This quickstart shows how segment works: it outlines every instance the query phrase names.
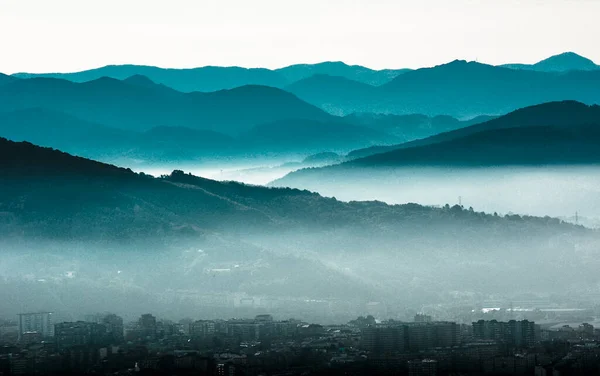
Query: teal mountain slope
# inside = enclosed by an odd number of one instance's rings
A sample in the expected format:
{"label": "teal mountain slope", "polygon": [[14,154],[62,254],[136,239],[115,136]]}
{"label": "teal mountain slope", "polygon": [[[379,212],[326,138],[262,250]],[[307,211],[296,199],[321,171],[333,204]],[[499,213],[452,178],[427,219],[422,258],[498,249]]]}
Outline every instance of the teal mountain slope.
{"label": "teal mountain slope", "polygon": [[540,61],[534,64],[507,64],[502,66],[509,68],[530,70],[546,72],[565,72],[575,70],[595,70],[600,69],[600,66],[597,65],[591,60],[573,52],[566,52],[561,54],[555,55]]}
{"label": "teal mountain slope", "polygon": [[282,90],[264,86],[246,86],[209,93],[182,93],[157,85],[145,86],[105,77],[83,83],[75,83],[64,80],[49,78],[22,79],[0,86],[0,112],[4,112],[41,107],[75,116],[86,121],[109,125],[113,127],[131,131],[143,131],[158,126],[183,126],[192,128],[217,131],[222,133],[235,134],[248,129],[258,124],[286,119],[330,120],[332,116]]}

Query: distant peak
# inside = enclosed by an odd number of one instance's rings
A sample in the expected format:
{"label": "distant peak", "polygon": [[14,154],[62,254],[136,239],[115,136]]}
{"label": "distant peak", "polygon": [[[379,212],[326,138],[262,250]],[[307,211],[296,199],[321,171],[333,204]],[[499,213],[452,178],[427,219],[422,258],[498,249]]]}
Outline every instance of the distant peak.
{"label": "distant peak", "polygon": [[436,67],[444,67],[450,69],[461,69],[469,67],[483,67],[487,65],[474,61],[461,60],[457,59],[448,63],[440,65]]}
{"label": "distant peak", "polygon": [[574,52],[565,52],[560,54],[554,55],[542,61],[555,60],[570,60],[574,61],[578,60],[583,61],[587,61],[591,62],[591,60],[578,54]]}
{"label": "distant peak", "polygon": [[554,55],[553,57],[575,57],[585,59],[588,59],[584,57],[583,56],[571,51],[567,51],[569,52],[564,52],[560,54]]}
{"label": "distant peak", "polygon": [[593,61],[574,52],[565,52],[560,54],[552,56],[537,63],[534,65],[539,67],[543,67],[549,70],[580,70],[597,69],[598,67]]}
{"label": "distant peak", "polygon": [[470,62],[466,60],[463,60],[457,59],[447,63],[439,65],[439,66],[444,67],[463,67],[473,63],[475,62]]}
{"label": "distant peak", "polygon": [[152,86],[156,85],[156,83],[146,76],[140,74],[136,74],[129,77],[124,80],[123,81],[127,83],[139,86],[146,86],[144,87]]}
{"label": "distant peak", "polygon": [[121,82],[120,80],[110,77],[104,76],[99,78],[85,82],[83,83],[92,84],[96,84],[94,85],[101,84],[112,84],[116,82]]}

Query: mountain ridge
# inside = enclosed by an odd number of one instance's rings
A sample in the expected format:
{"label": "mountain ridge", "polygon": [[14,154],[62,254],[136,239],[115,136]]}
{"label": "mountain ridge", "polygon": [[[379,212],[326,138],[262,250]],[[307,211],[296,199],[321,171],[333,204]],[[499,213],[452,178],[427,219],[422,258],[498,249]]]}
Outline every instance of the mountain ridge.
{"label": "mountain ridge", "polygon": [[574,70],[593,70],[600,69],[600,66],[597,65],[591,60],[573,52],[566,52],[549,57],[533,64],[505,64],[501,66],[514,69],[522,69],[549,72],[564,72]]}
{"label": "mountain ridge", "polygon": [[323,120],[331,120],[332,116],[312,105],[283,90],[266,86],[250,85],[208,93],[182,93],[167,88],[149,87],[134,85],[116,79],[105,77],[82,83],[75,83],[65,80],[45,78],[20,79],[0,86],[0,112],[6,112],[28,108],[42,107],[72,115],[87,121],[104,124],[127,130],[146,130],[156,126],[172,125],[219,131],[223,133],[234,134],[260,123],[291,118]]}
{"label": "mountain ridge", "polygon": [[[593,165],[600,164],[600,106],[590,106],[574,101],[562,101],[527,107],[489,121],[399,145],[393,149],[344,162],[336,165],[295,171],[275,181],[270,185],[284,186],[295,179],[305,179],[315,176],[327,175],[331,177],[334,172],[343,173],[345,169],[411,166],[455,167],[464,166],[486,167],[512,165]],[[298,186],[294,183],[289,186]]]}

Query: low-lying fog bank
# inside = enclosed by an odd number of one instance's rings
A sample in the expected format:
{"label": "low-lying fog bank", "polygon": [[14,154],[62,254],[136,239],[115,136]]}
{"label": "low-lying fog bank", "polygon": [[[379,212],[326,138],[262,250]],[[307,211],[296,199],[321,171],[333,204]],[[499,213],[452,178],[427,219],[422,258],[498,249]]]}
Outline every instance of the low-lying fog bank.
{"label": "low-lying fog bank", "polygon": [[551,216],[593,227],[600,227],[600,167],[562,166],[564,167],[508,167],[486,168],[445,168],[423,167],[383,169],[371,168],[330,168],[301,170],[269,184],[273,186],[307,189],[331,197],[346,201],[357,200],[379,200],[391,204],[400,204],[411,202],[425,205],[442,206],[446,204],[454,205],[460,202],[463,206],[490,213],[514,213],[541,216]]}

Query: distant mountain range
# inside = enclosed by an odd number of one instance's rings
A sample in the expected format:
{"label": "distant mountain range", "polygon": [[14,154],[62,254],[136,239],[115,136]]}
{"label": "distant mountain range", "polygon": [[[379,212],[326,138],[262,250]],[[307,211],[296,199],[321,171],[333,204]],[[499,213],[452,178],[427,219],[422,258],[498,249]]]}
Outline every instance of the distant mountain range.
{"label": "distant mountain range", "polygon": [[533,64],[506,64],[501,66],[514,69],[530,70],[544,72],[565,72],[575,70],[595,70],[600,69],[600,66],[596,65],[593,61],[589,59],[572,52],[568,52],[556,55]]}
{"label": "distant mountain range", "polygon": [[57,148],[76,155],[108,161],[119,161],[123,163],[149,163],[208,160],[230,157],[240,158],[260,155],[267,156],[290,155],[294,154],[305,155],[328,150],[344,153],[357,148],[373,145],[401,143],[402,139],[368,127],[339,121],[322,122],[310,120],[292,119],[260,124],[234,137],[216,131],[174,126],[157,126],[144,131],[131,131],[93,123],[65,113],[43,108],[31,108],[0,113],[0,135],[14,141],[29,141],[43,146]]}
{"label": "distant mountain range", "polygon": [[411,69],[393,69],[375,70],[357,65],[348,65],[342,62],[326,62],[315,64],[298,64],[275,70],[285,77],[289,84],[308,78],[315,75],[323,75],[341,77],[350,80],[369,85],[378,86],[386,83],[398,76],[410,70]]}
{"label": "distant mountain range", "polygon": [[[436,134],[470,126],[476,124],[485,122],[496,117],[493,116],[479,116],[468,120],[462,121],[450,116],[436,116],[432,117],[420,114],[404,115],[391,115],[367,113],[356,113],[344,117],[344,120],[350,123],[357,124],[396,136],[406,142],[418,139],[426,138]],[[369,148],[369,151],[396,147],[395,146],[376,146]],[[361,151],[358,150],[348,155],[353,158],[358,157]]]}
{"label": "distant mountain range", "polygon": [[[8,82],[0,86],[0,135],[16,141],[29,141],[45,146],[59,148],[78,155],[110,161],[121,158],[158,162],[179,161],[210,157],[281,154],[312,154],[324,151],[346,153],[352,150],[379,145],[393,145],[468,125],[484,119],[480,118],[464,123],[447,116],[431,118],[422,115],[392,116],[363,113],[345,117],[333,116],[280,89],[260,86],[246,86],[234,89],[210,93],[182,93],[137,74],[122,80],[106,78],[80,83],[50,78],[18,79],[6,76]],[[335,80],[341,78],[328,76]]]}
{"label": "distant mountain range", "polygon": [[165,85],[182,92],[190,92],[194,91],[207,92],[229,89],[247,85],[257,85],[281,88],[294,82],[316,74],[324,74],[343,77],[370,85],[380,85],[388,82],[409,69],[392,70],[388,69],[379,71],[356,65],[351,66],[341,62],[325,62],[316,64],[300,64],[274,70],[261,68],[219,67],[211,66],[187,69],[172,69],[135,65],[111,65],[99,68],[73,73],[44,73],[40,74],[24,73],[18,73],[13,76],[20,78],[27,78],[40,77],[64,79],[75,82],[83,82],[96,80],[103,77],[108,77],[123,80],[132,76],[145,76],[157,83]]}
{"label": "distant mountain range", "polygon": [[[569,99],[589,104],[600,102],[600,70],[595,70],[578,55],[566,53],[535,64],[542,72],[526,69],[512,69],[462,61],[411,71],[373,71],[363,67],[334,63],[289,66],[276,71],[231,68],[242,77],[237,82],[247,82],[246,76],[276,74],[285,75],[280,84],[285,90],[269,86],[249,85],[206,93],[197,92],[185,93],[141,74],[136,66],[114,66],[73,74],[68,78],[86,82],[72,82],[64,79],[39,77],[26,79],[0,74],[0,132],[12,140],[27,140],[86,156],[104,159],[108,155],[120,155],[127,158],[149,160],[188,160],[210,155],[229,155],[288,152],[307,155],[325,151],[344,153],[354,150],[348,157],[357,158],[396,149],[399,144],[466,127],[496,117],[482,114],[504,114],[519,108],[546,102]],[[141,73],[177,77],[181,74],[197,74],[226,82],[229,68],[208,67],[195,70],[167,70],[151,67],[142,67]],[[119,78],[93,77],[107,73]],[[194,82],[192,76],[181,81]],[[210,69],[222,73],[212,75]],[[153,140],[159,134],[162,141]]]}
{"label": "distant mountain range", "polygon": [[306,101],[337,115],[343,115],[359,112],[368,112],[390,114],[424,114],[429,116],[446,115],[462,118],[483,115],[500,115],[527,106],[558,100],[577,100],[589,104],[600,103],[600,70],[574,71],[551,73],[491,66],[474,62],[455,61],[450,63],[430,68],[417,69],[398,76],[388,83],[377,87],[352,83],[339,78],[335,79],[324,76],[315,76],[286,87],[286,89]]}
{"label": "distant mountain range", "polygon": [[248,147],[252,147],[258,152],[267,150],[282,153],[286,151],[291,151],[311,154],[325,150],[336,151],[343,153],[347,152],[349,148],[352,149],[352,145],[363,144],[377,145],[382,144],[393,144],[398,138],[387,133],[362,126],[340,121],[321,122],[317,121],[289,120],[258,125],[239,137],[240,142]]}
{"label": "distant mountain range", "polygon": [[374,148],[353,152],[349,156],[365,156],[345,163],[318,169],[307,169],[294,172],[277,181],[276,185],[287,185],[295,187],[303,187],[301,181],[307,179],[317,179],[321,176],[331,176],[335,173],[343,174],[346,169],[352,169],[354,174],[359,168],[369,168],[411,166],[494,166],[519,165],[591,165],[600,164],[600,106],[590,106],[574,101],[548,103],[521,109],[489,121],[447,132],[423,139],[385,148]]}
{"label": "distant mountain range", "polygon": [[153,84],[146,79],[136,78],[123,81],[106,77],[92,81],[76,83],[60,79],[48,78],[20,79],[0,86],[0,112],[7,112],[33,108],[43,108],[75,116],[85,121],[109,125],[113,127],[131,131],[144,131],[157,126],[183,126],[195,129],[211,130],[229,134],[236,134],[248,130],[258,124],[289,119],[302,119],[324,121],[332,121],[334,117],[315,107],[280,89],[263,86],[244,86],[233,89],[207,93],[182,93],[161,85]]}
{"label": "distant mountain range", "polygon": [[[374,70],[363,66],[346,64],[342,62],[323,62],[315,64],[297,64],[278,69],[230,67],[220,67],[212,66],[184,69],[162,68],[152,66],[132,65],[111,65],[83,71],[70,73],[16,73],[13,77],[24,78],[41,77],[65,79],[75,82],[83,82],[96,80],[103,77],[107,77],[123,80],[132,76],[145,76],[157,83],[165,85],[182,92],[190,92],[194,91],[209,92],[249,85],[258,85],[282,88],[316,75],[323,75],[339,77],[372,86],[380,86],[389,82],[411,69],[392,69]],[[505,64],[500,67],[547,72],[565,72],[573,70],[595,70],[599,67],[591,60],[571,52],[556,55],[534,64]]]}

